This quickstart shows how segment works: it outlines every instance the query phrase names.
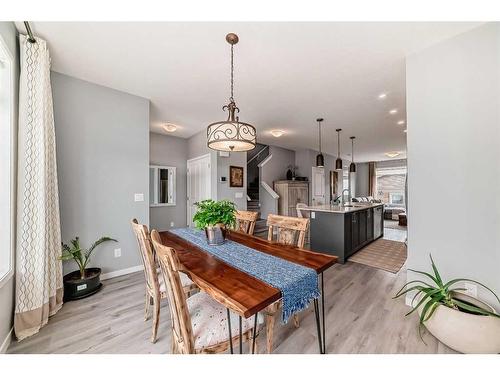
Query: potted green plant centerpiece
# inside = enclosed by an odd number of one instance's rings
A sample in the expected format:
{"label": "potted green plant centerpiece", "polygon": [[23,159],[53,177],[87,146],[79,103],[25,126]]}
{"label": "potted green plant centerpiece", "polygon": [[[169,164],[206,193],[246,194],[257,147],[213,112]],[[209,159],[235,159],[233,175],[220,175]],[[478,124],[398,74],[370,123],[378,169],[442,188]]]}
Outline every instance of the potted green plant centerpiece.
{"label": "potted green plant centerpiece", "polygon": [[409,269],[409,271],[415,272],[426,277],[425,281],[421,280],[410,281],[401,288],[394,298],[405,295],[409,292],[416,292],[411,304],[413,308],[405,315],[418,311],[419,317],[419,334],[422,339],[421,329],[424,325],[429,332],[446,345],[453,349],[463,353],[500,353],[500,316],[494,308],[488,304],[461,292],[467,289],[456,286],[460,282],[466,282],[479,285],[491,293],[500,304],[498,296],[488,287],[474,280],[463,278],[454,279],[447,282],[443,281],[431,256],[432,273],[417,271]]}
{"label": "potted green plant centerpiece", "polygon": [[62,243],[62,251],[61,260],[72,260],[77,263],[79,270],[70,273],[64,276],[63,280],[64,284],[64,300],[73,300],[87,297],[95,293],[101,289],[102,285],[100,281],[101,268],[86,268],[89,262],[92,254],[97,247],[103,243],[109,241],[118,242],[114,239],[109,237],[102,237],[93,243],[88,250],[81,248],[79,237],[70,241],[70,245]]}
{"label": "potted green plant centerpiece", "polygon": [[205,231],[207,241],[209,245],[220,245],[224,243],[226,236],[227,229],[233,227],[236,221],[235,217],[236,207],[233,202],[227,200],[215,201],[210,199],[195,203],[197,211],[193,218],[193,220],[197,228]]}

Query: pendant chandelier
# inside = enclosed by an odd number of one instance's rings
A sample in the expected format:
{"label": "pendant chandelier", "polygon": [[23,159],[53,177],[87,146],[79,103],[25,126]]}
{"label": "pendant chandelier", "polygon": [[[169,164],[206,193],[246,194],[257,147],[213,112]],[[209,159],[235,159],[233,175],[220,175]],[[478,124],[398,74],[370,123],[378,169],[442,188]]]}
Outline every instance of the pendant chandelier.
{"label": "pendant chandelier", "polygon": [[321,124],[324,119],[322,118],[318,118],[316,121],[318,122],[319,140],[319,153],[316,158],[316,167],[324,167],[324,157],[321,150]]}
{"label": "pendant chandelier", "polygon": [[235,102],[233,93],[234,81],[233,47],[240,40],[235,33],[228,33],[225,40],[231,45],[231,65],[230,88],[230,94],[229,103],[222,107],[223,111],[228,111],[228,116],[227,120],[213,123],[207,127],[207,146],[212,149],[220,151],[237,151],[242,152],[254,149],[256,144],[256,130],[254,126],[239,121],[239,117],[234,115],[240,111]]}
{"label": "pendant chandelier", "polygon": [[356,166],[354,162],[354,141],[355,137],[353,136],[350,137],[351,141],[352,150],[351,153],[351,163],[349,167],[349,172],[356,172]]}
{"label": "pendant chandelier", "polygon": [[342,160],[340,156],[340,132],[343,130],[341,129],[336,129],[337,134],[338,138],[338,156],[335,163],[335,169],[338,170],[342,170]]}

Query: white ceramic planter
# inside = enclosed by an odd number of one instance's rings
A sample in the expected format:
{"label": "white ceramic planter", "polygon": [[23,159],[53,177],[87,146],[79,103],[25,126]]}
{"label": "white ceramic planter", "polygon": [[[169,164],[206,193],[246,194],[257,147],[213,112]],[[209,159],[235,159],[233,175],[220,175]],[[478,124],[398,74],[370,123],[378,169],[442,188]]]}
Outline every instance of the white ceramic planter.
{"label": "white ceramic planter", "polygon": [[[435,311],[431,318],[424,324],[431,334],[444,344],[457,351],[464,353],[489,353],[493,354],[500,353],[500,318],[469,314],[440,305]],[[491,306],[470,296],[460,293],[456,293],[457,297],[461,300],[469,302],[479,307],[496,312]],[[419,309],[419,314],[421,313],[422,305]]]}

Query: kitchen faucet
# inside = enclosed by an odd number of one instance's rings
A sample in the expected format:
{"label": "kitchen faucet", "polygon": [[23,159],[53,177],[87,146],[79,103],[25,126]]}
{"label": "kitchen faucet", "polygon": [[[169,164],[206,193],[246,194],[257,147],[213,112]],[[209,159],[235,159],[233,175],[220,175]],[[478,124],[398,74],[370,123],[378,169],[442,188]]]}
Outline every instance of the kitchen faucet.
{"label": "kitchen faucet", "polygon": [[335,199],[334,198],[332,203],[333,203],[337,202],[339,199],[340,197],[341,203],[341,204],[345,204],[344,203],[343,193],[347,191],[349,193],[350,193],[349,189],[344,189]]}

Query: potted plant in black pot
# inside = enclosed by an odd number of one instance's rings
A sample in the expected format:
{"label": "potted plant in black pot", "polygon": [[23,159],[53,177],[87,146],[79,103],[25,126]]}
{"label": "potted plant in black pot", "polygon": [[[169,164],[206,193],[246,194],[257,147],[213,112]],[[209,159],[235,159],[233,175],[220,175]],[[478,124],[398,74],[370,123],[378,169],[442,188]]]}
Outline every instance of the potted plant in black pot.
{"label": "potted plant in black pot", "polygon": [[235,215],[236,211],[236,207],[233,202],[226,200],[216,201],[209,199],[194,204],[197,206],[197,211],[193,218],[193,220],[197,228],[204,230],[207,238],[208,245],[220,245],[224,243],[228,227],[229,228],[234,227],[236,220]]}
{"label": "potted plant in black pot", "polygon": [[101,268],[87,268],[89,261],[94,250],[100,245],[105,242],[111,241],[118,242],[114,239],[109,237],[102,237],[93,243],[88,250],[81,248],[79,238],[77,237],[70,241],[71,246],[62,243],[62,251],[61,260],[73,260],[77,263],[79,270],[70,273],[64,276],[63,280],[64,284],[64,297],[65,301],[85,298],[99,291],[102,286],[100,280]]}

